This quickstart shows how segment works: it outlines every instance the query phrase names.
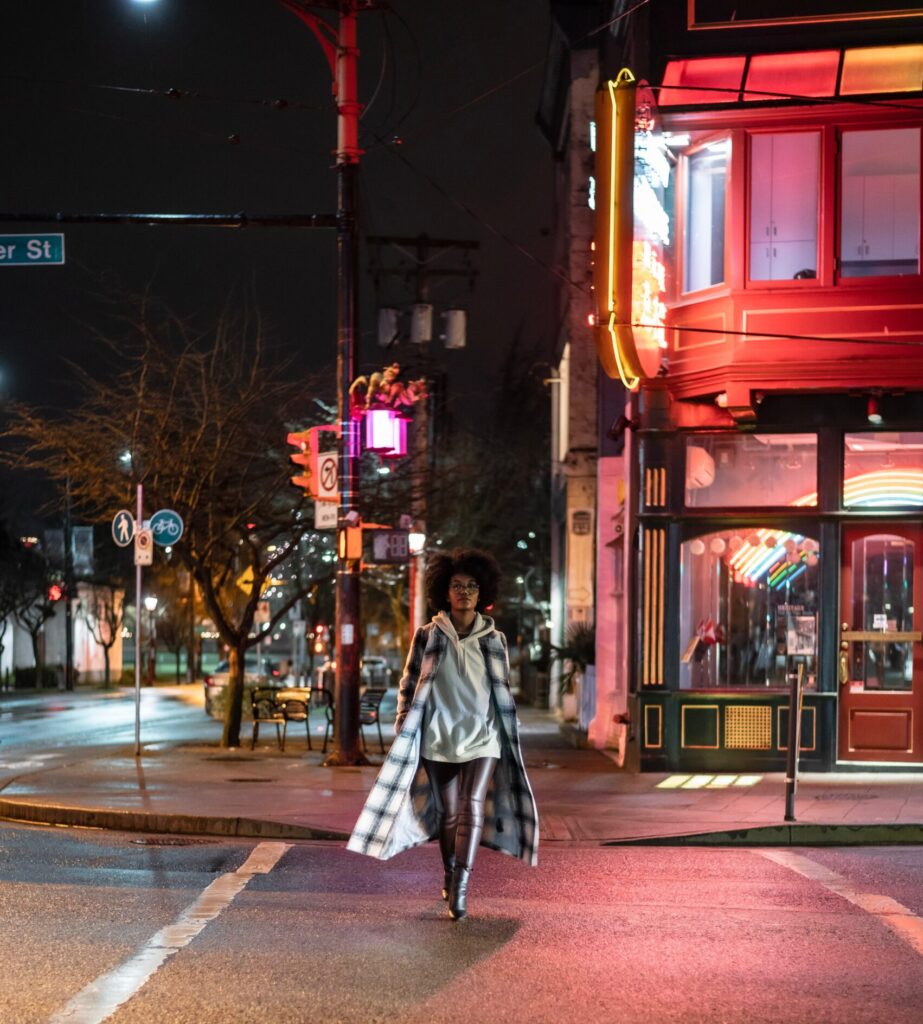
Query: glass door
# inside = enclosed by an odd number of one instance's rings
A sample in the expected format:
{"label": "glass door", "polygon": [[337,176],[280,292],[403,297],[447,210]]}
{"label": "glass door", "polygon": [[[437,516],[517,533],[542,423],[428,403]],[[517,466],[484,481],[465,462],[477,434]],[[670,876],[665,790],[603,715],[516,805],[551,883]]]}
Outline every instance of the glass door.
{"label": "glass door", "polygon": [[840,610],[839,665],[839,760],[852,761],[923,763],[923,658],[920,627],[923,610],[923,526],[876,525],[844,528]]}

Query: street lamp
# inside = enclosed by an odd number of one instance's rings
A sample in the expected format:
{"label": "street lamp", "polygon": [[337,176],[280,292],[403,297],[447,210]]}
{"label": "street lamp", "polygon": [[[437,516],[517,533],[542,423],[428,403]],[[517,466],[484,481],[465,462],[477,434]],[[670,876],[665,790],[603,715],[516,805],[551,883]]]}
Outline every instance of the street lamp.
{"label": "street lamp", "polygon": [[409,595],[408,606],[409,640],[411,646],[416,629],[422,624],[425,612],[425,594],[419,578],[423,570],[424,552],[426,541],[426,534],[422,530],[419,523],[415,523],[408,533],[409,567],[409,579],[408,583]]}
{"label": "street lamp", "polygon": [[148,627],[149,650],[148,657],[148,674],[147,685],[152,686],[154,685],[156,663],[156,637],[155,614],[158,603],[158,597],[151,595],[144,597],[144,605],[148,613],[149,622]]}

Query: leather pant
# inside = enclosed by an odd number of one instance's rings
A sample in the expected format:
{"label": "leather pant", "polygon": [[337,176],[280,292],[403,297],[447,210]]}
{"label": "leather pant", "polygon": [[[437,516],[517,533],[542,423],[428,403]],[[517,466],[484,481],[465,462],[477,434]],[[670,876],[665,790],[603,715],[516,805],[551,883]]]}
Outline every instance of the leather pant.
{"label": "leather pant", "polygon": [[428,760],[424,758],[423,763],[432,787],[438,798],[441,813],[439,841],[443,862],[447,869],[454,864],[469,870],[473,867],[484,823],[484,804],[487,791],[494,769],[498,762],[498,758],[478,758],[467,762],[455,763]]}

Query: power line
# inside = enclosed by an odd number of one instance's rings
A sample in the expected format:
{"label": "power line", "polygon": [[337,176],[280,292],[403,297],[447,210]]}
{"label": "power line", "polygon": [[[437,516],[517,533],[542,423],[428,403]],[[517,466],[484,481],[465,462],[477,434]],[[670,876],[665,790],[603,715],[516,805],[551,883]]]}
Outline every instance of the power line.
{"label": "power line", "polygon": [[677,325],[652,324],[640,322],[627,324],[623,322],[614,325],[661,331],[675,331],[686,333],[707,334],[713,337],[723,335],[747,338],[751,340],[764,339],[826,342],[839,344],[884,345],[901,345],[915,347],[923,346],[923,340],[917,340],[893,338],[881,339],[839,337],[834,336],[768,332],[762,331],[741,331],[729,329],[716,330],[705,328],[696,328]]}
{"label": "power line", "polygon": [[272,99],[222,96],[192,90],[176,88],[160,89],[78,81],[74,80],[45,78],[12,74],[0,74],[0,80],[15,81],[32,85],[48,85],[70,89],[81,88],[134,95],[164,98],[174,101],[193,99],[283,111],[293,108],[299,110],[315,112],[325,112],[335,109],[332,102],[325,104],[310,104],[300,100],[291,100],[281,97]]}
{"label": "power line", "polygon": [[[902,103],[898,101],[882,100],[836,96],[827,97],[809,96],[791,93],[775,92],[763,89],[736,89],[728,87],[713,87],[690,84],[683,85],[647,85],[653,91],[680,91],[718,93],[725,95],[766,97],[774,100],[778,99],[796,101],[800,103],[819,105],[841,105],[845,103],[879,108],[920,112],[921,108],[919,104]],[[729,104],[740,102],[735,99],[725,101]]]}

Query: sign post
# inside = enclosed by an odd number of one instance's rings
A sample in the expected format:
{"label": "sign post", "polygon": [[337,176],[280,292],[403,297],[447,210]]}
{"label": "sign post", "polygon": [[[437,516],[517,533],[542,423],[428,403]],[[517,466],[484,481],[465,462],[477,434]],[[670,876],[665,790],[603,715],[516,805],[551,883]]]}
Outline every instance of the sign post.
{"label": "sign post", "polygon": [[789,713],[787,733],[787,743],[785,808],[784,821],[795,822],[795,798],[797,786],[797,775],[801,741],[801,715],[803,691],[804,661],[797,665],[797,672],[790,675],[790,690]]}
{"label": "sign post", "polygon": [[[135,565],[136,581],[135,625],[135,757],[139,757],[141,752],[140,716],[140,683],[141,661],[141,624],[142,564],[138,558],[136,544]],[[137,486],[136,499],[136,511],[135,524],[143,525],[143,489],[140,482]]]}

